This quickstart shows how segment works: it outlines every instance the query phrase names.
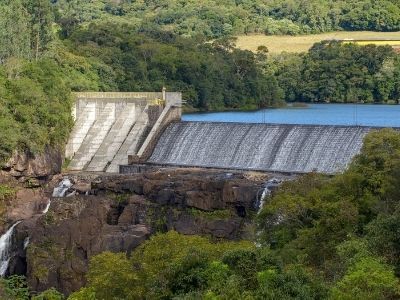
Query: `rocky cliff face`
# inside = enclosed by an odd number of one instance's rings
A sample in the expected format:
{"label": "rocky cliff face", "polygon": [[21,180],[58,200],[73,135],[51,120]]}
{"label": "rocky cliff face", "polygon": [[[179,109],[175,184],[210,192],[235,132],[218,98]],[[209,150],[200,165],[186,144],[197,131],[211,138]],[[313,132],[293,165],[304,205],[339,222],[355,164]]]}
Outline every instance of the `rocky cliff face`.
{"label": "rocky cliff face", "polygon": [[39,216],[46,206],[50,199],[49,191],[47,185],[54,175],[61,173],[62,157],[61,151],[49,148],[42,154],[35,156],[29,153],[19,152],[15,152],[13,156],[4,164],[0,166],[0,185],[4,185],[10,187],[15,191],[14,195],[0,201],[0,233],[4,233],[12,224],[19,220],[24,220]]}
{"label": "rocky cliff face", "polygon": [[[120,176],[72,175],[72,179],[75,183],[69,192],[70,197],[53,199],[49,212],[45,215],[33,217],[23,222],[17,227],[15,236],[16,254],[11,266],[17,272],[25,269],[30,287],[34,290],[40,291],[53,286],[67,294],[80,288],[85,282],[85,275],[90,257],[104,251],[124,252],[128,254],[152,234],[173,230],[186,234],[195,234],[208,235],[215,239],[233,239],[250,238],[252,234],[251,216],[255,213],[253,207],[264,179],[249,179],[241,174],[227,174],[220,171],[180,170],[165,170],[130,176]],[[29,235],[29,244],[25,251],[23,245]]]}
{"label": "rocky cliff face", "polygon": [[58,149],[54,149],[48,148],[42,154],[34,155],[30,153],[26,152],[20,152],[16,151],[10,159],[3,165],[1,169],[3,176],[8,175],[21,180],[22,181],[26,179],[32,178],[42,180],[46,180],[49,176],[61,173],[62,160],[63,161],[62,151]]}

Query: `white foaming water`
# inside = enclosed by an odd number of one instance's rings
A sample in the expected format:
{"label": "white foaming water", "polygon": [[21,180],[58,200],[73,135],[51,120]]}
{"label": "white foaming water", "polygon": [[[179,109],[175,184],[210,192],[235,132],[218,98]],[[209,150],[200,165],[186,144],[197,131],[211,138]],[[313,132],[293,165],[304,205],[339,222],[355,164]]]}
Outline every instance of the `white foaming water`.
{"label": "white foaming water", "polygon": [[49,200],[46,206],[46,207],[42,212],[42,214],[46,214],[48,211],[50,207],[51,201]]}
{"label": "white foaming water", "polygon": [[273,190],[277,188],[283,181],[282,179],[272,178],[265,183],[265,186],[260,199],[258,199],[257,207],[258,211],[258,213],[261,211],[267,199],[271,194]]}
{"label": "white foaming water", "polygon": [[[54,188],[53,192],[52,197],[59,198],[60,198],[64,197],[67,191],[71,188],[73,184],[72,183],[68,178],[64,178],[59,184],[58,186]],[[50,203],[47,205],[50,206]],[[43,213],[45,213],[44,211]]]}
{"label": "white foaming water", "polygon": [[355,155],[359,153],[365,136],[371,129],[367,127],[335,126],[305,125],[289,125],[230,123],[184,122],[170,124],[158,141],[153,153],[148,162],[157,164],[185,166],[211,167],[233,169],[307,173],[314,171],[330,174],[343,171]]}
{"label": "white foaming water", "polygon": [[30,240],[29,236],[28,238],[27,236],[24,241],[24,250],[28,247]]}
{"label": "white foaming water", "polygon": [[1,236],[0,239],[0,277],[4,277],[8,269],[9,262],[11,253],[11,247],[12,237],[14,230],[14,228],[22,221],[18,221],[9,228],[6,233]]}

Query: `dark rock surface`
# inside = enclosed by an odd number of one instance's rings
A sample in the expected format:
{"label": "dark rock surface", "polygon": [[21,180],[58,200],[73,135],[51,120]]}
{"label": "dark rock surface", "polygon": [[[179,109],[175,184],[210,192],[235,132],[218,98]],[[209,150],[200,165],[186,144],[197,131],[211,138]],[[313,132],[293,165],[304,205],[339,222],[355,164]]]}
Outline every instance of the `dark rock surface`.
{"label": "dark rock surface", "polygon": [[[185,234],[194,234],[207,235],[214,239],[232,239],[251,238],[251,216],[255,214],[253,208],[264,178],[250,179],[242,174],[231,174],[220,171],[176,169],[163,170],[129,176],[111,176],[103,174],[68,174],[75,185],[70,189],[78,195],[72,197],[52,199],[49,212],[45,215],[33,217],[21,223],[16,229],[15,244],[19,245],[11,265],[12,270],[20,272],[25,268],[30,288],[36,291],[41,291],[53,286],[67,295],[80,288],[84,283],[90,257],[104,251],[123,252],[129,254],[152,234],[172,230]],[[20,250],[28,235],[30,240],[27,251]]]}
{"label": "dark rock surface", "polygon": [[32,178],[47,179],[51,175],[59,174],[61,172],[61,168],[63,159],[61,150],[48,148],[42,154],[34,155],[30,153],[24,152],[15,152],[13,156],[9,160],[6,164],[3,165],[2,170],[12,176],[19,179]]}

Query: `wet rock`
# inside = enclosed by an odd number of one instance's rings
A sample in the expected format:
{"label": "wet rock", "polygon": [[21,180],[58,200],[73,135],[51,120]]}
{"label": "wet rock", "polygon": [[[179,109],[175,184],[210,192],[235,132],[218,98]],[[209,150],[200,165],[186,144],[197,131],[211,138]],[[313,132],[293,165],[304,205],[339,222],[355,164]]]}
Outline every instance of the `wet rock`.
{"label": "wet rock", "polygon": [[85,194],[91,192],[92,188],[91,183],[89,182],[77,182],[72,186],[72,190],[73,189],[80,194]]}

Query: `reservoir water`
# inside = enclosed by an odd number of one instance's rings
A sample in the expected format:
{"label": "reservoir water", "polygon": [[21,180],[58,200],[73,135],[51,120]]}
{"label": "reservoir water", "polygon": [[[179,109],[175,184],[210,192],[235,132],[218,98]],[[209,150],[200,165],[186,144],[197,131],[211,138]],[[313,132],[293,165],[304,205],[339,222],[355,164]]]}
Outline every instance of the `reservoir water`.
{"label": "reservoir water", "polygon": [[200,113],[184,114],[182,118],[185,121],[229,122],[252,123],[296,124],[334,125],[357,125],[383,127],[400,127],[400,105],[346,104],[309,104],[304,108],[291,108],[267,109],[255,111],[247,111]]}

